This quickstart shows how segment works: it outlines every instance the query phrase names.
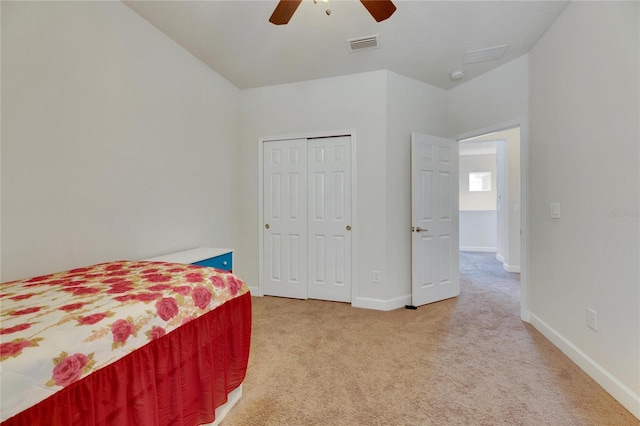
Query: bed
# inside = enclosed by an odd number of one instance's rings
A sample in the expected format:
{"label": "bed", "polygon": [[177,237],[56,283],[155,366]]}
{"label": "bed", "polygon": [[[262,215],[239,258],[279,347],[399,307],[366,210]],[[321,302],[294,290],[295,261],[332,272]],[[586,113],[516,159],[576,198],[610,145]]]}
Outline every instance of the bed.
{"label": "bed", "polygon": [[1,284],[0,365],[0,419],[3,425],[199,425],[213,422],[240,395],[248,361],[251,330],[251,297],[247,285],[232,272],[205,266],[157,260],[109,262],[54,274]]}

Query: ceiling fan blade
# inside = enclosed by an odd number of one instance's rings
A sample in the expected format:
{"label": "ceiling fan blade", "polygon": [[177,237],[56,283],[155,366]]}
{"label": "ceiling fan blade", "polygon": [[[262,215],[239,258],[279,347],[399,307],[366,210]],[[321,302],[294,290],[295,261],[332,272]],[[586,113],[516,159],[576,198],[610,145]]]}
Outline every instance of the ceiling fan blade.
{"label": "ceiling fan blade", "polygon": [[274,11],[269,19],[270,22],[276,25],[282,25],[287,24],[300,4],[302,0],[280,0]]}
{"label": "ceiling fan blade", "polygon": [[391,0],[360,0],[361,2],[377,22],[380,22],[387,19],[396,11],[396,7]]}

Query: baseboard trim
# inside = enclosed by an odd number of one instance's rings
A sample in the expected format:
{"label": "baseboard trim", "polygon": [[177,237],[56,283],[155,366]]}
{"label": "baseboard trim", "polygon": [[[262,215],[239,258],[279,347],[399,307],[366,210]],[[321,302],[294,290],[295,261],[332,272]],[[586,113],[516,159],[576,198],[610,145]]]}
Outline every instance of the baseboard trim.
{"label": "baseboard trim", "polygon": [[407,295],[396,298],[387,300],[370,298],[365,298],[361,297],[357,298],[352,302],[352,306],[357,308],[374,309],[372,310],[388,311],[398,309],[411,304],[411,295]]}
{"label": "baseboard trim", "polygon": [[640,420],[640,396],[635,393],[600,365],[584,353],[576,346],[534,314],[529,312],[530,323],[542,334],[566,355],[586,373],[636,417]]}
{"label": "baseboard trim", "polygon": [[460,251],[482,252],[497,252],[497,247],[485,247],[465,246],[460,246]]}
{"label": "baseboard trim", "polygon": [[496,258],[499,262],[504,263],[504,256],[500,255],[496,253]]}
{"label": "baseboard trim", "polygon": [[520,266],[510,265],[503,263],[503,269],[508,272],[516,273],[520,273],[521,272],[521,268]]}
{"label": "baseboard trim", "polygon": [[[411,304],[411,295],[407,295],[387,300],[371,298],[358,297],[351,303],[352,307],[384,311],[388,311],[398,309]],[[264,296],[258,287],[249,287],[252,296],[260,297]]]}

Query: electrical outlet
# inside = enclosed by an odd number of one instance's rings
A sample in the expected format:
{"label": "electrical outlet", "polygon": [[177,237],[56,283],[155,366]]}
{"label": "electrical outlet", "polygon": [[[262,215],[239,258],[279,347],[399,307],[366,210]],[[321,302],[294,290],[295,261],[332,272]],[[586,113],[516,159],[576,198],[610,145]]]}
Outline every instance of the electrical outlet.
{"label": "electrical outlet", "polygon": [[590,308],[587,308],[587,326],[594,331],[597,331],[597,315],[596,311]]}
{"label": "electrical outlet", "polygon": [[560,219],[561,215],[561,211],[560,204],[559,202],[553,202],[555,203],[550,203],[550,217],[553,219]]}
{"label": "electrical outlet", "polygon": [[381,271],[378,271],[374,270],[372,276],[372,282],[375,283],[381,283],[382,279],[382,275]]}

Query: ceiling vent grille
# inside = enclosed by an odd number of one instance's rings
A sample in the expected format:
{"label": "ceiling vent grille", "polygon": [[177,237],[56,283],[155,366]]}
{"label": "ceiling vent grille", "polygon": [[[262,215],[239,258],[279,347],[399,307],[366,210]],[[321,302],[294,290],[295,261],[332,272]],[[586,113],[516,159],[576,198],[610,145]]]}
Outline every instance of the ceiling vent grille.
{"label": "ceiling vent grille", "polygon": [[489,61],[500,59],[508,47],[508,43],[503,45],[482,49],[467,51],[463,60],[463,64],[471,64],[480,62]]}
{"label": "ceiling vent grille", "polygon": [[376,49],[380,47],[379,43],[378,34],[370,36],[357,38],[347,40],[349,52],[357,52],[361,51],[366,50]]}

